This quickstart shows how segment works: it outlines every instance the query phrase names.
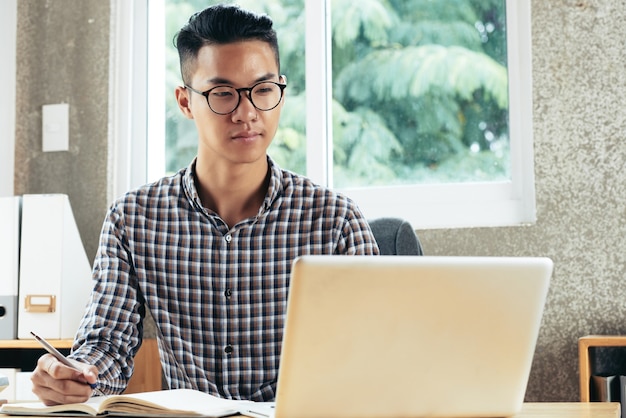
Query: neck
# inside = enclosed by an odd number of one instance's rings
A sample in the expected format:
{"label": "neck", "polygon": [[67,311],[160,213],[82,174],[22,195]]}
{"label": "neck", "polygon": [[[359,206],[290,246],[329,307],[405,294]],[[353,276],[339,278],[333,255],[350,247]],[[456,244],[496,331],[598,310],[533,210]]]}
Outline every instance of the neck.
{"label": "neck", "polygon": [[205,164],[198,159],[196,166],[196,186],[202,203],[205,208],[215,211],[226,223],[230,227],[243,220],[256,215],[266,195],[269,183],[269,167],[267,159],[249,164],[232,164],[227,167],[217,167],[213,164]]}

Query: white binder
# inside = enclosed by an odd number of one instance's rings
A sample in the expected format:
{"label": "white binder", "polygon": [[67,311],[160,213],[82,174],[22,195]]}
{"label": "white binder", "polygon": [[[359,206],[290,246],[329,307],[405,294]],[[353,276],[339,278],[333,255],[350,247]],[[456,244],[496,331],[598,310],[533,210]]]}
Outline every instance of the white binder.
{"label": "white binder", "polygon": [[11,340],[17,338],[17,306],[19,263],[20,217],[20,197],[16,196],[0,197],[0,340]]}
{"label": "white binder", "polygon": [[73,338],[83,314],[92,285],[90,263],[86,255],[73,215],[68,197],[60,194],[48,195],[24,195],[22,199],[21,252],[19,292],[18,338],[32,338],[29,331],[34,331],[44,338],[55,339]]}
{"label": "white binder", "polygon": [[20,369],[10,368],[0,368],[0,376],[4,376],[8,378],[9,385],[5,389],[0,392],[0,398],[6,400],[10,402],[17,400],[16,395],[16,377],[17,373],[22,371]]}
{"label": "white binder", "polygon": [[18,371],[15,373],[14,396],[16,401],[39,401],[38,397],[32,391],[33,384],[30,379],[33,372]]}

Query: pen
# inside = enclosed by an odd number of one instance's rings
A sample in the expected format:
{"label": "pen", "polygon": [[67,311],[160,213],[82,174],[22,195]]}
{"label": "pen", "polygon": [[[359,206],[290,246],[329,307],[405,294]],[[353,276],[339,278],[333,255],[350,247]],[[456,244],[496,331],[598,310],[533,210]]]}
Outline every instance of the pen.
{"label": "pen", "polygon": [[[31,331],[31,335],[46,349],[46,351],[52,355],[63,364],[77,371],[82,372],[61,353],[43,338],[37,335]],[[98,389],[96,383],[87,383],[90,387],[96,391],[99,395],[106,396],[102,391]]]}

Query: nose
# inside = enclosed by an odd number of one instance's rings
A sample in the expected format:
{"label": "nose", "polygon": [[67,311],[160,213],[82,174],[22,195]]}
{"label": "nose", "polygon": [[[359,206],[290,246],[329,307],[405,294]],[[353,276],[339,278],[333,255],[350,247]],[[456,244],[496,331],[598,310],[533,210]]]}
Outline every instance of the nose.
{"label": "nose", "polygon": [[240,99],[239,103],[236,109],[233,111],[232,116],[234,122],[240,122],[245,121],[256,120],[258,115],[256,107],[252,103],[250,95],[252,93],[248,90],[239,90]]}

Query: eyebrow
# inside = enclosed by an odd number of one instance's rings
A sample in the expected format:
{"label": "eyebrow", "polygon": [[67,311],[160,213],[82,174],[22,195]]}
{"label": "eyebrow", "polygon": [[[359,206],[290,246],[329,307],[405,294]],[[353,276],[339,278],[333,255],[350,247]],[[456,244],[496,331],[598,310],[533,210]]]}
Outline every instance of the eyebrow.
{"label": "eyebrow", "polygon": [[[225,78],[218,77],[214,77],[206,81],[209,83],[218,85],[223,84],[230,85],[234,84],[232,81]],[[278,76],[274,73],[266,73],[266,74],[254,80],[253,84],[260,82],[269,80]]]}

